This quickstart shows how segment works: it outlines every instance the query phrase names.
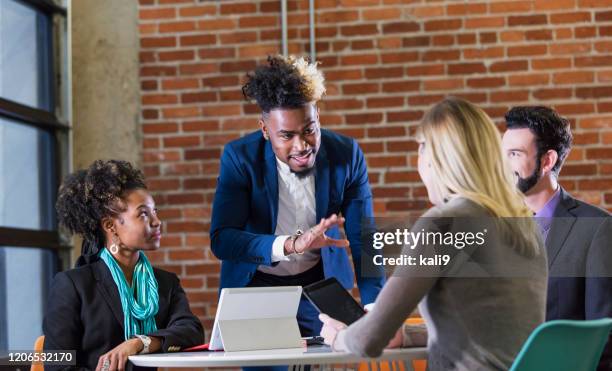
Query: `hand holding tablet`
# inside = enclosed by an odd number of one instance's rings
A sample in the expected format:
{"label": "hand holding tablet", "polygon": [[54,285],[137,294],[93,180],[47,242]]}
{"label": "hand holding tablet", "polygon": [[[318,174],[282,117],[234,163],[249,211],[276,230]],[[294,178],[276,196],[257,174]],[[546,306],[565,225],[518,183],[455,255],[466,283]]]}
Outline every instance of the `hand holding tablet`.
{"label": "hand holding tablet", "polygon": [[366,312],[363,308],[341,285],[335,278],[332,277],[304,287],[303,290],[304,294],[320,313],[324,313],[330,317],[344,323],[344,324],[349,325],[361,318]]}

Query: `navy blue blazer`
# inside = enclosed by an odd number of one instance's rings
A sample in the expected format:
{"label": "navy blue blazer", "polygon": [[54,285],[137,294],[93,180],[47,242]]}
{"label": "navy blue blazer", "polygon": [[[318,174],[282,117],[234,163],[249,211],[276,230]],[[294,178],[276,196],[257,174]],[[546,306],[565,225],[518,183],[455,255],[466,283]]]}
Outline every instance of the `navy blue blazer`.
{"label": "navy blue blazer", "polygon": [[[550,275],[548,287],[547,308],[546,320],[562,319],[585,320],[612,317],[612,278],[608,272],[612,272],[612,220],[608,212],[574,198],[561,188],[561,199],[554,212],[554,218],[546,241],[546,245]],[[598,370],[612,370],[612,341],[607,342]],[[571,277],[561,277],[565,273],[571,273]],[[601,277],[593,277],[601,274]]]}
{"label": "navy blue blazer", "polygon": [[[220,173],[214,199],[210,234],[212,251],[218,259],[222,260],[220,289],[228,287],[244,287],[250,282],[259,264],[271,265],[272,246],[275,236],[278,212],[278,181],[276,157],[269,142],[258,131],[226,144],[221,160]],[[317,221],[334,213],[342,213],[346,220],[345,227],[362,302],[367,303],[373,302],[384,283],[384,270],[362,274],[362,253],[370,255],[371,247],[362,245],[362,223],[373,216],[372,197],[364,155],[355,140],[326,130],[321,130],[321,146],[316,158],[315,191]],[[354,276],[345,248],[327,247],[320,249],[325,278],[334,277],[347,289],[353,288]],[[340,238],[339,228],[335,227],[327,231],[327,235],[333,238]]]}

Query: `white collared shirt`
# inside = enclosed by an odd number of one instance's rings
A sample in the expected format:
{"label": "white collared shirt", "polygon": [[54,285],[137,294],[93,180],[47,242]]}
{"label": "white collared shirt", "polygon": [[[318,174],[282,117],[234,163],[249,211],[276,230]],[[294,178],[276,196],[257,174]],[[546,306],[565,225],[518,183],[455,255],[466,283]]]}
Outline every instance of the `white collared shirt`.
{"label": "white collared shirt", "polygon": [[299,229],[305,231],[317,224],[316,217],[315,178],[314,171],[307,175],[300,177],[291,171],[288,165],[276,158],[277,162],[278,182],[278,189],[279,193],[277,223],[275,231],[276,238],[272,248],[272,262],[280,262],[275,266],[259,265],[258,270],[266,273],[280,276],[295,275],[306,271],[316,265],[320,258],[320,252],[306,252],[302,255],[292,254],[285,256],[284,249],[284,242]]}

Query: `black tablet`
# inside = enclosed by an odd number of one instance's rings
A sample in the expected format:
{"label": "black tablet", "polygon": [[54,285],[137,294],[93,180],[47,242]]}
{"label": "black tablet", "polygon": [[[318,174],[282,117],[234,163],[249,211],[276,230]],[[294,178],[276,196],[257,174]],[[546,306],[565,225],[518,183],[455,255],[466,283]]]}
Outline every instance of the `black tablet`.
{"label": "black tablet", "polygon": [[336,279],[332,277],[312,284],[304,287],[303,290],[304,294],[319,312],[326,314],[330,317],[349,325],[356,321],[364,315],[365,311],[362,307]]}

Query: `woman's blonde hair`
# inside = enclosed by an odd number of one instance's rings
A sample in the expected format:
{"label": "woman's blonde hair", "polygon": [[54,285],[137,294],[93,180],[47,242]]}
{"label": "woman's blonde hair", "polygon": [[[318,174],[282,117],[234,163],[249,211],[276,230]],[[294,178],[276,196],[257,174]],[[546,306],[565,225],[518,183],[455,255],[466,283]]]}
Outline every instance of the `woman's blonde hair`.
{"label": "woman's blonde hair", "polygon": [[533,256],[538,254],[538,246],[539,236],[536,232],[531,210],[526,206],[522,195],[515,185],[515,180],[502,149],[500,134],[494,123],[484,111],[466,100],[454,97],[450,97],[438,103],[426,113],[420,124],[417,134],[418,140],[423,141],[425,153],[431,162],[433,172],[432,177],[437,180],[432,184],[433,190],[440,199],[449,199],[457,196],[466,198],[487,209],[492,216],[500,218],[503,234],[510,238],[511,244],[517,248],[522,255]]}

